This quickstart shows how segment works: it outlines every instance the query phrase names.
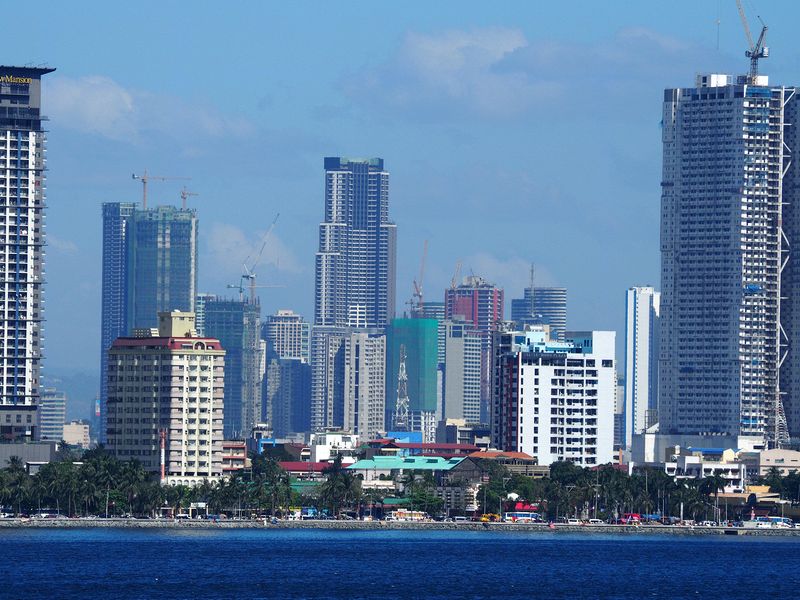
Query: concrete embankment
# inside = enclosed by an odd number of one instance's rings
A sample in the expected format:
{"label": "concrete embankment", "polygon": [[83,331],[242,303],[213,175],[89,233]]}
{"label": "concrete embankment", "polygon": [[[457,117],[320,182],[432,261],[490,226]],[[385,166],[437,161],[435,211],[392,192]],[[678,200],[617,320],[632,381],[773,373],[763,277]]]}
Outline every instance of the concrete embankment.
{"label": "concrete embankment", "polygon": [[281,520],[274,524],[267,520],[224,520],[216,522],[205,520],[127,519],[60,519],[0,519],[0,528],[119,528],[152,529],[306,529],[388,531],[396,530],[417,531],[481,531],[515,533],[545,533],[614,534],[635,536],[642,535],[734,535],[794,537],[800,540],[800,529],[760,529],[721,527],[708,527],[597,525],[593,526],[559,525],[551,527],[546,524],[492,523],[463,522],[455,523],[436,522],[354,521],[317,520],[297,521]]}

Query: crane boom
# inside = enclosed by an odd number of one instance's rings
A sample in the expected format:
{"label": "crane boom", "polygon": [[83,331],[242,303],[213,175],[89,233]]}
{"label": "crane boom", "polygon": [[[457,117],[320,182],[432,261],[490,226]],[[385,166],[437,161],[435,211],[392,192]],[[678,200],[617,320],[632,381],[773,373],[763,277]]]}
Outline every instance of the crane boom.
{"label": "crane boom", "polygon": [[132,174],[132,180],[141,180],[143,187],[142,208],[147,209],[147,183],[152,180],[156,181],[177,180],[189,180],[192,178],[185,177],[163,176],[155,176],[148,174],[147,170],[145,169],[142,175]]}
{"label": "crane boom", "polygon": [[736,0],[738,10],[748,43],[749,49],[753,49],[755,45],[754,45],[752,36],[741,0]]}
{"label": "crane boom", "polygon": [[[419,277],[413,281],[413,289],[412,312],[418,313],[422,310],[423,298],[423,283],[428,247],[428,241],[427,238],[424,242],[422,255],[420,265]],[[412,316],[416,316],[414,313]]]}
{"label": "crane boom", "polygon": [[760,17],[758,17],[762,27],[758,40],[754,43],[741,0],[736,0],[739,13],[749,46],[744,55],[750,59],[750,63],[749,80],[750,84],[755,84],[758,76],[758,63],[759,59],[769,57],[769,49],[764,44],[766,35],[768,28]]}

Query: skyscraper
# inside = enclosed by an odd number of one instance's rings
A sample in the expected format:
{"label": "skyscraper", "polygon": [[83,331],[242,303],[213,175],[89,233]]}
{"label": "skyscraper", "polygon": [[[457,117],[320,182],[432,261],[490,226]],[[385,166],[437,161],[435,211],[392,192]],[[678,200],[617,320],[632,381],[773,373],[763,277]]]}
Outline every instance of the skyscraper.
{"label": "skyscraper", "polygon": [[224,432],[226,440],[249,436],[252,429],[262,418],[262,389],[265,366],[261,350],[260,325],[260,306],[257,299],[253,304],[249,299],[235,300],[217,298],[205,300],[204,335],[218,339],[226,352],[225,361],[225,409]]}
{"label": "skyscraper", "polygon": [[101,334],[101,392],[100,397],[101,419],[100,441],[105,442],[107,403],[107,352],[114,340],[122,336],[131,335],[134,328],[156,328],[159,311],[182,310],[193,312],[197,281],[197,218],[194,210],[181,210],[168,206],[139,210],[134,203],[115,203],[104,203],[102,208],[103,232]]}
{"label": "skyscraper", "polygon": [[658,371],[660,294],[651,287],[632,287],[627,291],[626,298],[625,372],[624,404],[625,424],[625,443],[630,446],[633,434],[641,434],[651,423],[650,415],[656,414],[658,405]]}
{"label": "skyscraper", "polygon": [[311,423],[313,429],[342,425],[345,379],[341,355],[342,343],[352,334],[349,328],[368,329],[385,327],[394,316],[395,302],[396,225],[389,220],[389,175],[381,158],[361,159],[328,157],[324,159],[325,177],[325,202],[324,219],[319,228],[319,248],[316,256],[315,313],[311,344],[312,382]]}
{"label": "skyscraper", "polygon": [[511,300],[511,318],[514,322],[522,324],[530,324],[549,325],[553,339],[563,340],[566,329],[567,313],[567,289],[558,287],[526,287],[524,292],[523,298]]}
{"label": "skyscraper", "polygon": [[170,206],[160,206],[149,209],[135,209],[131,217],[126,241],[127,251],[127,324],[130,329],[158,327],[158,312],[174,310],[193,312],[197,289],[197,245],[198,223],[195,209],[180,209]]}
{"label": "skyscraper", "polygon": [[324,159],[325,177],[325,218],[319,229],[319,249],[316,256],[315,305],[315,325],[329,326],[384,327],[393,318],[395,309],[395,269],[396,225],[389,220],[389,175],[381,158],[361,159],[329,157]]}
{"label": "skyscraper", "polygon": [[442,372],[441,415],[442,420],[453,419],[463,419],[470,423],[481,422],[481,369],[483,337],[475,328],[473,324],[458,320],[443,321],[444,332],[444,357],[440,367]]}
{"label": "skyscraper", "polygon": [[375,438],[379,431],[385,430],[385,422],[386,398],[385,394],[386,358],[386,336],[379,333],[371,333],[363,330],[353,332],[344,343],[345,356],[344,367],[344,378],[346,390],[343,411],[344,428],[360,437],[362,441]]}
{"label": "skyscraper", "polygon": [[262,329],[262,336],[266,342],[267,365],[264,388],[264,418],[271,427],[276,437],[283,437],[295,433],[303,433],[310,430],[311,393],[311,368],[309,363],[310,349],[310,325],[299,315],[290,310],[278,310],[276,314],[267,316]]}
{"label": "skyscraper", "polygon": [[659,404],[660,432],[667,434],[727,434],[776,443],[787,437],[778,387],[778,366],[783,354],[780,311],[782,256],[782,234],[792,240],[791,221],[782,232],[782,212],[787,203],[795,204],[796,189],[784,186],[784,176],[789,173],[791,149],[796,146],[791,112],[796,104],[794,87],[769,86],[767,76],[733,78],[728,75],[698,74],[695,87],[665,90],[663,108],[663,168],[661,207],[661,334]]}
{"label": "skyscraper", "polygon": [[33,440],[36,436],[42,345],[45,221],[45,188],[46,134],[42,127],[41,100],[41,77],[55,69],[0,66],[0,153],[3,167],[0,171],[0,208],[3,226],[0,233],[0,321],[0,437],[6,440],[23,439]]}
{"label": "skyscraper", "polygon": [[462,320],[472,324],[482,340],[481,377],[481,409],[480,418],[485,424],[489,420],[489,405],[491,393],[491,357],[491,335],[503,321],[504,309],[504,291],[476,276],[465,277],[461,285],[449,288],[445,291],[445,315],[447,320]]}
{"label": "skyscraper", "polygon": [[310,325],[299,315],[290,310],[277,310],[274,315],[268,315],[263,326],[263,337],[267,342],[267,349],[268,357],[289,358],[296,358],[308,363],[309,359],[309,351]]}
{"label": "skyscraper", "polygon": [[101,346],[100,356],[101,386],[100,402],[101,406],[100,442],[105,444],[106,419],[108,351],[115,339],[130,334],[127,322],[127,239],[129,220],[135,209],[135,203],[103,203],[102,210],[103,231],[102,266]]}

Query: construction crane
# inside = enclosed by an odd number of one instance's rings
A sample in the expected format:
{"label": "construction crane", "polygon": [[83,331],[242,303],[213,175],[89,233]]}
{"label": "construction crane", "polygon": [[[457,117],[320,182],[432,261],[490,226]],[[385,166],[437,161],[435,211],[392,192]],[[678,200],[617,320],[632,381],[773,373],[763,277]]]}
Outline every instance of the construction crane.
{"label": "construction crane", "polygon": [[[247,286],[250,291],[251,304],[255,302],[255,289],[268,288],[272,289],[277,288],[284,288],[284,285],[254,285],[254,280],[252,280],[250,285]],[[228,289],[235,289],[239,291],[239,299],[241,303],[244,299],[244,293],[245,289],[244,282],[244,278],[243,276],[238,284],[229,284],[225,287]]]}
{"label": "construction crane", "polygon": [[462,265],[462,261],[463,260],[459,259],[456,264],[455,271],[453,276],[451,280],[450,288],[454,290],[457,286],[458,281],[461,271]]}
{"label": "construction crane", "polygon": [[145,169],[142,175],[132,174],[132,179],[141,181],[143,186],[143,192],[142,205],[143,209],[147,209],[147,183],[152,180],[156,181],[177,180],[189,180],[192,178],[185,177],[163,176],[155,176],[149,175],[146,169]]}
{"label": "construction crane", "polygon": [[[241,277],[241,281],[249,280],[250,298],[251,303],[255,303],[255,290],[257,286],[255,285],[256,277],[255,270],[261,259],[268,240],[279,218],[278,212],[262,239],[262,242],[258,252],[250,265],[247,265],[254,253],[249,254],[243,264],[244,272]],[[268,286],[271,287],[281,287],[279,286]],[[259,286],[262,287],[269,287],[267,286]]]}
{"label": "construction crane", "polygon": [[182,210],[186,210],[187,206],[187,199],[192,196],[199,196],[199,194],[195,192],[188,191],[185,186],[181,189],[180,195],[182,202]]}
{"label": "construction crane", "polygon": [[769,58],[769,49],[764,44],[765,38],[768,28],[759,15],[758,18],[761,23],[762,27],[758,40],[754,43],[750,29],[741,0],[736,0],[738,10],[749,46],[745,53],[746,57],[750,58],[750,70],[748,79],[750,84],[755,84],[758,73],[758,60],[762,58]]}
{"label": "construction crane", "polygon": [[421,316],[423,301],[423,284],[425,269],[428,247],[428,242],[427,238],[424,242],[418,278],[413,280],[413,290],[411,304],[411,314],[412,318]]}

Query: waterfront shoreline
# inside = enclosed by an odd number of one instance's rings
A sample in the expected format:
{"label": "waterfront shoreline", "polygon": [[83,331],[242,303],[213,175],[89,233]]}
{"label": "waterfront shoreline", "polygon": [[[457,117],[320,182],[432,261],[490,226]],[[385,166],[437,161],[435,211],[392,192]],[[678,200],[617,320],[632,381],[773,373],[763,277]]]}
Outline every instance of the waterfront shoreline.
{"label": "waterfront shoreline", "polygon": [[224,520],[220,521],[198,520],[139,519],[77,519],[60,518],[56,519],[0,519],[0,529],[84,529],[105,528],[194,530],[283,529],[307,529],[373,531],[481,531],[511,533],[567,533],[638,536],[645,535],[717,535],[783,537],[800,538],[800,529],[760,529],[721,527],[698,527],[645,525],[641,526],[615,525],[556,525],[551,528],[548,524],[496,523],[467,522],[463,523],[439,522],[365,521],[306,520],[302,521],[280,520],[276,523],[262,520]]}

